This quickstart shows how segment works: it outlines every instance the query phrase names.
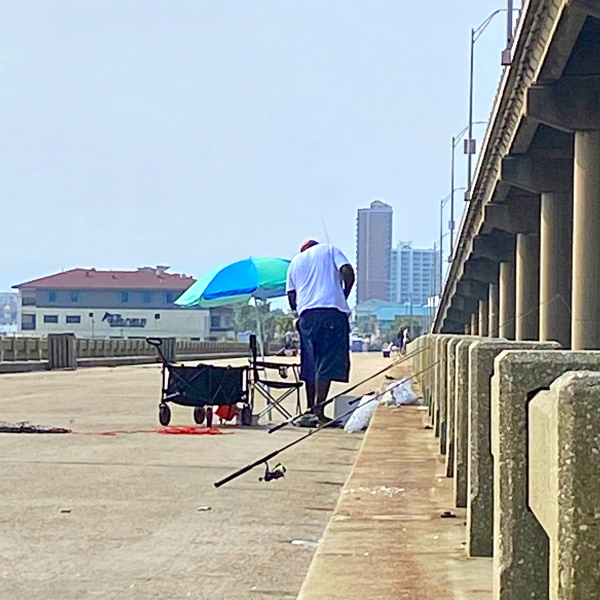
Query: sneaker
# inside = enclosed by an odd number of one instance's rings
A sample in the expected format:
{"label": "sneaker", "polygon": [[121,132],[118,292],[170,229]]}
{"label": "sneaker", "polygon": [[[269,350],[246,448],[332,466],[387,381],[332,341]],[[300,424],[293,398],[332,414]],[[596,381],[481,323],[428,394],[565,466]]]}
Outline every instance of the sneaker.
{"label": "sneaker", "polygon": [[315,415],[308,414],[304,415],[294,423],[297,427],[312,428],[316,428],[319,423],[317,418]]}

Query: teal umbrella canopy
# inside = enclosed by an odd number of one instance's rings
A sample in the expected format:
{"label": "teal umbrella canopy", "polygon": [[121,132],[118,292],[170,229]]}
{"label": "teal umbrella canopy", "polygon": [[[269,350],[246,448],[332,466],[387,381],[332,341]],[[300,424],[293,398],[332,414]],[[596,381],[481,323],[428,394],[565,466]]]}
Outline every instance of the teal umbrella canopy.
{"label": "teal umbrella canopy", "polygon": [[286,278],[290,260],[273,257],[259,257],[246,259],[209,272],[197,281],[176,300],[175,304],[182,307],[191,307],[208,308],[234,304],[247,303],[251,298],[266,300],[279,297],[285,295]]}

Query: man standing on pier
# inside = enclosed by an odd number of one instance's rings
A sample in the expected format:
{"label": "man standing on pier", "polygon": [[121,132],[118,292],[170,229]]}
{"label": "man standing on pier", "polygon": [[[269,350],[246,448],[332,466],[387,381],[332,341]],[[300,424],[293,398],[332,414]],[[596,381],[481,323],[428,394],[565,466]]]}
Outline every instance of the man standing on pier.
{"label": "man standing on pier", "polygon": [[313,239],[302,244],[301,251],[291,262],[288,273],[287,291],[290,308],[298,314],[298,327],[301,343],[301,378],[306,385],[308,407],[317,417],[321,424],[328,422],[321,405],[327,398],[332,381],[348,382],[350,367],[350,332],[349,321],[350,309],[347,301],[355,281],[354,269],[341,251],[337,248],[328,244],[320,244]]}

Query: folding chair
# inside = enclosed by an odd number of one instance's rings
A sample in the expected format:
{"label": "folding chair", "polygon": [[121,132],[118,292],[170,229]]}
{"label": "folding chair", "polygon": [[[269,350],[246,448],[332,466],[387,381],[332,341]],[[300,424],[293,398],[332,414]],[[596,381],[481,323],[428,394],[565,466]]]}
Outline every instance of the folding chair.
{"label": "folding chair", "polygon": [[[250,370],[249,385],[250,403],[254,404],[254,392],[258,393],[266,400],[266,406],[256,417],[257,421],[267,414],[270,420],[272,416],[272,411],[276,409],[286,420],[295,417],[282,403],[289,397],[296,394],[296,415],[301,413],[300,391],[303,385],[299,378],[299,363],[272,362],[259,360],[256,336],[250,335]],[[275,379],[268,375],[269,371],[276,371],[281,379]],[[275,397],[271,390],[279,390],[283,393]],[[290,370],[293,375],[293,379],[286,382]]]}

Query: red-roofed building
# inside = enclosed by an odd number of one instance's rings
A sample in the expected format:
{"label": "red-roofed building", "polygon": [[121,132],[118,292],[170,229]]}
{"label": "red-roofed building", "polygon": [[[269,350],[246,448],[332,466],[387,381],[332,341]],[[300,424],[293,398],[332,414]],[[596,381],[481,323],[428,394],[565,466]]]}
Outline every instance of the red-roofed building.
{"label": "red-roofed building", "polygon": [[41,289],[64,290],[109,290],[113,291],[117,288],[127,290],[147,291],[164,290],[177,293],[183,292],[195,281],[193,277],[166,272],[169,267],[145,267],[132,271],[120,271],[88,269],[74,269],[51,275],[13,286],[15,288],[21,290]]}
{"label": "red-roofed building", "polygon": [[89,269],[74,269],[19,284],[14,286],[19,292],[20,333],[40,336],[61,332],[73,332],[79,337],[99,337],[134,338],[157,336],[199,339],[210,339],[211,319],[209,310],[181,309],[173,303],[195,281],[192,277],[167,272],[169,267],[159,266],[155,268],[146,267],[131,271],[117,271]]}

